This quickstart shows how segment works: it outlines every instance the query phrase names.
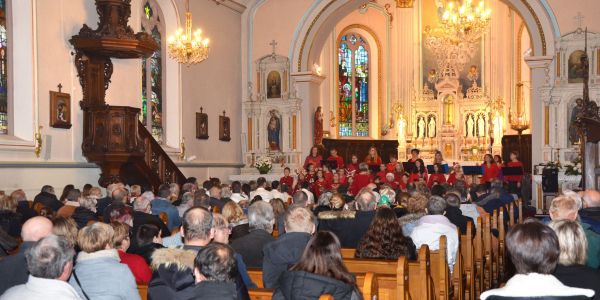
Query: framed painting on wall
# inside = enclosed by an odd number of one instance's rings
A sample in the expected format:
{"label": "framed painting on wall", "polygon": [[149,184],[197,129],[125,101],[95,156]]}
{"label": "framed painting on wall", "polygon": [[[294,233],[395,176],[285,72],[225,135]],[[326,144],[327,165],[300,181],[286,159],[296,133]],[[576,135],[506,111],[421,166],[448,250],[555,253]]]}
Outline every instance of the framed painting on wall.
{"label": "framed painting on wall", "polygon": [[219,117],[219,140],[224,141],[229,141],[231,140],[230,123],[230,118],[225,115],[225,111],[223,111],[223,115]]}
{"label": "framed painting on wall", "polygon": [[196,135],[197,139],[207,139],[209,138],[208,131],[208,115],[205,113],[203,113],[203,109],[201,106],[199,114],[197,111],[196,116]]}
{"label": "framed painting on wall", "polygon": [[49,122],[51,127],[56,128],[70,129],[72,125],[71,122],[71,103],[70,94],[64,93],[60,91],[58,92],[54,91],[50,91],[50,117]]}

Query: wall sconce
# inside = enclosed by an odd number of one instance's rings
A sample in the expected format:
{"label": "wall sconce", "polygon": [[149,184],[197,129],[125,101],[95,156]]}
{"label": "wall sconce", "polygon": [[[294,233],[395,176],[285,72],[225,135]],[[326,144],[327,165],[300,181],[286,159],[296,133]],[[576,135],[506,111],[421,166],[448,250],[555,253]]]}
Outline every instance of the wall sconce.
{"label": "wall sconce", "polygon": [[37,158],[39,158],[41,153],[43,141],[42,138],[42,132],[43,126],[39,125],[38,129],[34,134],[34,141],[35,143],[34,152]]}
{"label": "wall sconce", "polygon": [[321,76],[322,74],[322,67],[316,63],[314,63],[313,66],[314,71],[317,75]]}

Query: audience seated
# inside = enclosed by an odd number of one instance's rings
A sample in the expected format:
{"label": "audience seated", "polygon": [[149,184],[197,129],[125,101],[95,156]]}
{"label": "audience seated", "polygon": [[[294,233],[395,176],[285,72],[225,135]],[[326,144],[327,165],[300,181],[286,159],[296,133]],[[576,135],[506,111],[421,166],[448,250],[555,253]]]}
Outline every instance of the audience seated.
{"label": "audience seated", "polygon": [[52,231],[54,235],[62,237],[67,240],[72,247],[77,251],[77,243],[78,229],[77,225],[72,218],[59,217],[59,216],[52,219],[53,226]]}
{"label": "audience seated", "polygon": [[13,237],[18,237],[21,235],[22,217],[21,215],[17,213],[17,199],[8,195],[2,194],[0,196],[0,228]]}
{"label": "audience seated", "polygon": [[213,242],[200,250],[194,260],[194,275],[196,284],[192,291],[192,299],[197,300],[210,300],[214,299],[233,300],[238,299],[233,275],[235,272],[236,266],[236,262],[232,248],[225,244],[217,243]]}
{"label": "audience seated", "polygon": [[[229,245],[229,238],[231,231],[229,224],[223,215],[217,213],[213,213],[213,223],[214,235],[213,242],[217,242],[219,243]],[[238,272],[239,272],[242,279],[247,288],[255,288],[257,285],[253,283],[248,274],[246,265],[242,258],[240,254],[234,251],[234,256],[236,260]]]}
{"label": "audience seated", "polygon": [[35,196],[34,200],[33,205],[40,203],[45,207],[50,209],[55,212],[59,210],[63,205],[58,199],[55,194],[54,188],[50,185],[46,185],[42,187],[40,194]]}
{"label": "audience seated", "polygon": [[[152,257],[152,269],[155,271],[148,287],[148,293],[149,299],[189,299],[194,295],[193,290],[195,281],[194,274],[194,260],[198,252],[203,248],[210,243],[214,236],[213,219],[211,213],[203,208],[194,207],[184,213],[181,230],[181,234],[184,238],[184,246],[181,248],[165,248],[156,250]],[[243,300],[249,298],[246,287],[238,271],[235,277],[238,299]]]}
{"label": "audience seated", "polygon": [[223,207],[221,214],[224,216],[231,227],[231,231],[230,240],[233,241],[250,233],[249,228],[248,219],[243,210],[238,204],[233,201],[228,201]]}
{"label": "audience seated", "polygon": [[558,221],[552,221],[549,225],[557,235],[560,249],[560,253],[556,269],[553,274],[555,277],[565,285],[572,287],[591,289],[595,291],[595,295],[594,299],[600,299],[600,270],[585,266],[587,258],[587,240],[583,229],[577,222],[568,220],[560,220]]}
{"label": "audience seated", "polygon": [[285,215],[284,228],[285,226],[285,233],[279,236],[278,239],[269,243],[264,246],[263,251],[264,257],[262,266],[263,272],[263,282],[265,288],[277,288],[279,277],[292,265],[298,262],[311,236],[315,231],[314,216],[311,211],[304,207],[300,206],[291,206]]}
{"label": "audience seated", "polygon": [[343,262],[341,255],[340,243],[335,234],[327,231],[320,231],[313,236],[309,241],[299,261],[294,265],[280,277],[279,284],[273,295],[273,300],[288,299],[318,299],[321,295],[326,294],[332,295],[336,299],[360,299],[361,295],[356,286],[354,275],[348,271]]}
{"label": "audience seated", "polygon": [[97,199],[97,203],[96,210],[97,214],[99,217],[103,216],[104,209],[109,206],[112,202],[113,201],[112,196],[113,191],[122,186],[122,184],[118,183],[111,183],[113,184],[109,184],[106,188],[106,196],[103,198]]}
{"label": "audience seated", "polygon": [[265,245],[266,244],[274,240],[272,235],[274,220],[273,209],[269,203],[262,201],[257,201],[248,207],[248,212],[249,234],[232,241],[231,245],[234,250],[242,256],[248,267],[253,268],[261,268],[263,264],[263,254],[262,250]]}
{"label": "audience seated", "polygon": [[75,189],[73,188],[67,192],[66,196],[63,202],[64,205],[58,210],[56,214],[57,216],[66,217],[70,217],[73,213],[76,208],[80,206],[79,199],[82,195],[80,190],[79,189]]}
{"label": "audience seated", "polygon": [[148,264],[144,259],[144,258],[136,254],[127,253],[130,243],[129,231],[130,227],[126,224],[117,222],[113,222],[110,224],[114,231],[114,234],[112,242],[113,246],[118,252],[121,263],[128,266],[138,284],[146,284],[150,281],[152,274]]}
{"label": "audience seated", "polygon": [[26,269],[29,273],[26,283],[17,285],[9,289],[0,298],[2,300],[25,300],[67,299],[77,300],[81,299],[75,289],[67,283],[73,269],[73,258],[75,254],[71,244],[65,239],[54,235],[49,235],[29,247],[25,254],[26,263],[22,267]]}
{"label": "audience seated", "polygon": [[595,232],[600,233],[600,192],[593,190],[586,190],[582,196],[583,203],[582,204],[582,209],[580,209],[579,213],[582,222],[590,224],[593,228]]}
{"label": "audience seated", "polygon": [[150,191],[145,192],[139,197],[136,200],[133,204],[133,213],[132,211],[133,221],[132,236],[134,236],[141,225],[146,224],[152,224],[160,228],[162,237],[169,236],[170,232],[168,228],[164,222],[156,215],[151,214],[152,210],[151,205],[152,200],[155,198],[153,193]]}
{"label": "audience seated", "polygon": [[16,285],[23,284],[27,282],[28,273],[27,264],[25,256],[26,251],[33,246],[33,244],[43,238],[52,234],[52,223],[49,219],[39,216],[37,217],[33,217],[23,224],[21,231],[21,235],[23,242],[20,247],[18,253],[0,260],[0,295],[10,288]]}
{"label": "audience seated", "polygon": [[144,224],[139,227],[136,233],[136,248],[131,251],[131,253],[139,255],[143,257],[146,263],[150,264],[152,255],[156,249],[164,248],[162,244],[161,234],[161,230],[156,225],[152,224]]}
{"label": "audience seated", "polygon": [[271,192],[266,189],[267,183],[266,179],[263,177],[259,177],[257,180],[257,187],[255,191],[250,193],[250,199],[254,199],[254,197],[258,195],[261,196],[262,200],[268,202],[274,197],[272,192]]}
{"label": "audience seated", "polygon": [[[509,279],[504,287],[483,292],[480,297],[481,300],[492,299],[562,299],[586,299],[590,298],[595,294],[592,290],[568,287],[562,284],[557,278],[552,275],[559,260],[560,252],[558,237],[551,228],[536,221],[529,219],[525,223],[514,226],[506,235],[506,247],[516,270],[516,275]],[[566,298],[569,296],[581,296],[574,298]]]}
{"label": "audience seated", "polygon": [[444,216],[445,210],[447,205],[444,199],[438,196],[431,196],[428,202],[426,210],[428,214],[420,218],[416,226],[410,236],[418,249],[423,245],[427,245],[431,251],[439,250],[439,240],[440,236],[445,235],[447,239],[447,255],[449,268],[452,271],[455,262],[459,244],[459,238],[456,226],[450,222],[450,220]]}
{"label": "audience seated", "polygon": [[225,203],[221,198],[221,185],[211,181],[209,181],[209,185],[207,185],[207,189],[209,196],[209,201],[211,208],[214,207],[218,207],[218,208],[221,212]]}
{"label": "audience seated", "polygon": [[473,224],[475,224],[474,220],[470,217],[464,216],[462,210],[460,209],[461,203],[461,197],[457,192],[451,191],[446,193],[445,199],[447,204],[445,212],[445,216],[450,220],[450,222],[460,229],[461,234],[466,234],[467,225],[470,221]]}
{"label": "audience seated", "polygon": [[25,193],[22,189],[18,189],[11,193],[10,197],[16,199],[17,205],[16,212],[21,215],[21,225],[28,220],[33,217],[38,216],[34,209],[32,209]]}
{"label": "audience seated", "polygon": [[78,254],[73,272],[69,282],[79,294],[82,299],[140,299],[135,279],[130,270],[127,266],[120,263],[120,258],[117,250],[113,248],[114,231],[111,226],[100,222],[85,226],[78,233],[77,243],[82,251]]}
{"label": "audience seated", "polygon": [[359,192],[355,199],[355,207],[356,211],[332,211],[320,213],[319,226],[319,231],[324,230],[333,232],[340,240],[342,247],[347,248],[356,248],[360,239],[368,229],[375,215],[375,211],[377,204],[377,196],[372,190],[365,188]]}
{"label": "audience seated", "polygon": [[235,181],[231,184],[232,194],[230,198],[232,200],[236,203],[240,203],[242,201],[248,201],[248,195],[247,195],[243,193],[241,188],[242,186],[240,182],[239,181]]}
{"label": "audience seated", "polygon": [[578,222],[582,227],[585,233],[588,245],[587,249],[588,257],[586,265],[596,269],[600,266],[600,236],[591,230],[589,225],[578,221],[578,208],[579,210],[578,202],[574,197],[562,195],[553,199],[550,205],[549,213],[550,217],[553,221],[563,220],[565,219]]}
{"label": "audience seated", "polygon": [[124,187],[117,187],[112,193],[112,202],[103,210],[102,217],[105,223],[110,223],[110,218],[112,211],[120,208],[124,206],[128,206],[129,198],[129,194],[128,190]]}
{"label": "audience seated", "polygon": [[77,224],[78,229],[85,227],[88,223],[88,222],[97,220],[96,213],[97,201],[95,197],[91,196],[87,196],[85,197],[80,197],[79,200],[80,206],[75,208],[74,212],[71,216]]}
{"label": "audience seated", "polygon": [[416,248],[411,238],[403,235],[402,230],[395,213],[388,207],[383,206],[377,209],[376,214],[367,231],[362,237],[358,244],[355,254],[356,258],[363,258],[386,259],[396,260],[400,256],[405,256],[412,260],[416,259]]}
{"label": "audience seated", "polygon": [[187,192],[183,194],[181,198],[180,203],[177,207],[178,213],[179,211],[179,216],[182,217],[185,212],[186,211],[194,205],[194,193],[192,192]]}
{"label": "audience seated", "polygon": [[408,198],[407,205],[407,214],[399,218],[399,224],[401,225],[404,236],[409,236],[412,232],[420,218],[426,215],[426,209],[428,201],[427,197],[419,193],[415,193]]}
{"label": "audience seated", "polygon": [[169,232],[176,227],[181,225],[181,218],[179,217],[179,213],[177,209],[167,198],[171,196],[171,191],[169,185],[164,184],[160,186],[157,197],[151,201],[151,208],[152,214],[158,216],[161,212],[165,212],[168,216],[168,222],[167,227]]}

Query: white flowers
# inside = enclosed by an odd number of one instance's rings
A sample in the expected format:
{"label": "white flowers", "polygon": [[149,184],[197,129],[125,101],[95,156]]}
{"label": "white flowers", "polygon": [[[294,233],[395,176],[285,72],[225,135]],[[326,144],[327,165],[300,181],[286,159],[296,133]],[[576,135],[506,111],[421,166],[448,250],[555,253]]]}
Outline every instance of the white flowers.
{"label": "white flowers", "polygon": [[270,170],[272,167],[272,161],[270,157],[266,156],[262,156],[260,157],[259,157],[255,160],[254,167],[258,169],[266,169]]}

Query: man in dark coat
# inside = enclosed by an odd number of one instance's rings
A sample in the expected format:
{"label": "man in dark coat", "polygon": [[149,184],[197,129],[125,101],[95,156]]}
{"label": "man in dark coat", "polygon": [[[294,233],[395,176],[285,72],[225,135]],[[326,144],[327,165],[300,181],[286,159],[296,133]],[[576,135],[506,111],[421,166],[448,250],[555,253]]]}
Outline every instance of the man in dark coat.
{"label": "man in dark coat", "polygon": [[236,268],[236,261],[232,248],[227,245],[219,243],[211,243],[199,251],[194,263],[194,274],[197,283],[192,292],[194,296],[190,299],[199,300],[207,300],[214,299],[233,300],[237,299],[235,279],[232,275]]}
{"label": "man in dark coat", "polygon": [[278,239],[266,245],[263,249],[264,258],[262,267],[263,271],[263,280],[265,288],[277,288],[277,283],[281,275],[292,265],[298,262],[311,236],[315,232],[314,215],[307,208],[299,206],[291,206],[285,216],[285,234],[281,235]]}
{"label": "man in dark coat", "polygon": [[33,205],[40,203],[44,205],[44,207],[51,209],[56,212],[64,205],[58,199],[55,194],[53,186],[46,185],[42,187],[42,188],[40,193],[34,197]]}
{"label": "man in dark coat", "polygon": [[261,268],[263,265],[263,252],[262,250],[265,245],[275,240],[272,235],[274,220],[274,215],[273,210],[270,204],[264,201],[257,201],[248,208],[248,216],[250,233],[233,241],[231,245],[234,250],[241,255],[248,268]]}
{"label": "man in dark coat", "polygon": [[115,183],[111,184],[109,184],[106,189],[107,192],[106,197],[98,199],[97,201],[96,210],[97,215],[99,218],[103,219],[104,210],[113,202],[112,194],[114,190],[115,190],[121,186],[121,184]]}
{"label": "man in dark coat", "polygon": [[21,234],[23,241],[18,253],[0,260],[0,295],[10,288],[14,286],[26,283],[28,278],[28,274],[27,263],[25,257],[25,251],[31,247],[36,242],[52,233],[52,222],[48,219],[44,217],[33,217],[23,224]]}
{"label": "man in dark coat", "polygon": [[356,248],[359,241],[368,229],[371,222],[375,215],[375,211],[377,204],[375,194],[368,188],[364,188],[356,195],[355,204],[358,211],[334,211],[322,212],[319,216],[319,231],[330,231],[337,235],[343,248]]}

